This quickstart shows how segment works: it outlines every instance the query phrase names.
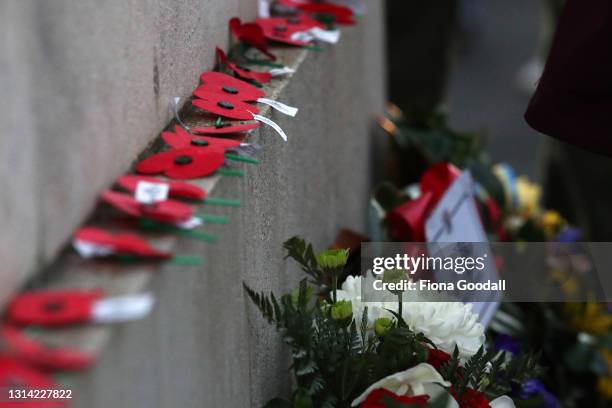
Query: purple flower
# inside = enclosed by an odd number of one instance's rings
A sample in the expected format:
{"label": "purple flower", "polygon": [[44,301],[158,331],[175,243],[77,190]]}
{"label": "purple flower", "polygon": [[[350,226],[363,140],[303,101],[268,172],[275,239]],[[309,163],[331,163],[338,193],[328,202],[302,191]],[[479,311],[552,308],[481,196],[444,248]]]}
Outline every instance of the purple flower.
{"label": "purple flower", "polygon": [[562,243],[572,243],[576,242],[581,238],[582,232],[578,229],[574,227],[570,227],[568,226],[558,234],[554,241]]}
{"label": "purple flower", "polygon": [[552,393],[548,391],[540,380],[536,379],[530,379],[521,385],[518,395],[520,399],[527,399],[536,395],[540,395],[543,399],[543,403],[539,408],[560,408],[561,406],[558,400]]}
{"label": "purple flower", "polygon": [[500,351],[506,351],[515,356],[519,354],[521,349],[521,345],[519,341],[509,335],[501,334],[495,340],[495,348]]}

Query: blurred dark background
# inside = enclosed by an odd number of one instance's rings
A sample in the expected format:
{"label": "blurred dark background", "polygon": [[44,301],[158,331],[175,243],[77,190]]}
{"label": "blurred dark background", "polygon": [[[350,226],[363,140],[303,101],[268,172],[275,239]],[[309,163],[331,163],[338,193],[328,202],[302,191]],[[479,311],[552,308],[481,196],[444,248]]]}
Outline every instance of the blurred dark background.
{"label": "blurred dark background", "polygon": [[523,116],[541,73],[564,0],[387,0],[388,95],[391,102],[395,104],[408,116],[438,109],[447,112],[449,125],[459,131],[475,131],[486,135],[488,148],[492,161],[510,164],[516,172],[542,184],[544,207],[558,210],[567,220],[583,230],[583,240],[608,241],[612,239],[612,220],[607,211],[612,205],[612,196],[604,189],[612,175],[612,159],[576,148],[534,131],[526,123]]}

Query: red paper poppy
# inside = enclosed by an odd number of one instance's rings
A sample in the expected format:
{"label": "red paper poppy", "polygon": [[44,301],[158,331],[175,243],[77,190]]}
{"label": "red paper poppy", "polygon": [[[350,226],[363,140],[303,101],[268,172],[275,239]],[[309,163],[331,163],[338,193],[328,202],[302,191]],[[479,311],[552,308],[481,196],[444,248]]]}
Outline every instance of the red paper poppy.
{"label": "red paper poppy", "polygon": [[1,331],[4,343],[9,353],[27,364],[47,370],[78,370],[88,368],[95,360],[95,356],[89,353],[69,349],[65,348],[47,347],[33,339],[28,337],[23,331],[9,326],[4,326]]}
{"label": "red paper poppy", "polygon": [[102,193],[101,198],[106,202],[120,211],[132,216],[149,218],[163,223],[176,224],[182,223],[188,221],[193,217],[194,211],[192,207],[179,201],[169,200],[158,202],[153,205],[148,205],[140,203],[130,195],[108,190]]}
{"label": "red paper poppy", "polygon": [[210,94],[222,95],[233,100],[246,101],[256,101],[260,98],[265,97],[265,92],[258,88],[241,80],[220,72],[205,72],[200,75],[201,86],[200,84],[193,93],[197,98],[208,99]]}
{"label": "red paper poppy", "polygon": [[197,88],[194,93],[197,97],[206,99],[193,99],[192,104],[198,108],[223,117],[241,120],[249,120],[253,119],[253,114],[259,113],[259,109],[252,105],[244,102],[240,100],[209,92],[199,92]]}
{"label": "red paper poppy", "polygon": [[144,174],[164,174],[168,177],[174,179],[188,179],[201,178],[210,175],[223,165],[225,160],[224,151],[219,149],[200,149],[193,147],[189,147],[162,152],[149,157],[139,162],[136,168],[137,172]]}
{"label": "red paper poppy", "polygon": [[425,219],[431,210],[432,196],[432,192],[424,192],[420,197],[414,200],[410,200],[388,212],[386,216],[386,220],[390,233],[394,239],[401,241],[412,242],[425,242]]}
{"label": "red paper poppy", "polygon": [[96,302],[102,299],[103,295],[101,290],[96,289],[92,290],[60,290],[36,291],[19,294],[11,300],[7,310],[7,318],[9,322],[19,325],[62,326],[62,325],[83,323],[90,320],[93,307]]}
{"label": "red paper poppy", "polygon": [[289,19],[278,17],[273,17],[271,18],[261,18],[256,20],[256,22],[262,29],[266,38],[270,40],[296,46],[301,46],[310,45],[312,42],[293,37],[296,32],[305,32],[316,26],[305,24],[290,24]]}
{"label": "red paper poppy", "polygon": [[255,122],[247,123],[235,125],[227,123],[219,127],[215,126],[202,127],[194,128],[190,128],[191,132],[199,134],[222,134],[243,133],[260,127],[261,123],[257,121]]}
{"label": "red paper poppy", "polygon": [[241,142],[233,139],[225,138],[220,138],[201,136],[195,136],[185,131],[182,127],[177,125],[175,128],[175,132],[162,132],[162,138],[170,147],[177,149],[191,147],[200,148],[204,147],[225,150],[236,148],[240,146]]}
{"label": "red paper poppy", "polygon": [[125,233],[113,234],[98,228],[87,227],[77,230],[74,236],[75,240],[102,246],[107,246],[112,248],[115,255],[130,255],[144,258],[159,259],[168,259],[172,257],[172,254],[160,251],[151,246],[147,241],[137,235]]}
{"label": "red paper poppy", "polygon": [[328,3],[307,3],[296,5],[299,9],[307,13],[312,13],[316,14],[329,15],[334,18],[334,22],[338,24],[349,25],[355,24],[354,13],[352,9],[348,7],[340,5]]}
{"label": "red paper poppy", "polygon": [[420,181],[420,186],[421,192],[428,192],[432,193],[432,205],[436,205],[453,182],[456,179],[461,175],[461,171],[449,162],[440,162],[429,167],[422,175]]}
{"label": "red paper poppy", "polygon": [[118,185],[124,189],[132,193],[135,192],[139,182],[144,181],[154,183],[163,183],[169,185],[169,196],[171,197],[195,200],[204,200],[206,196],[206,191],[199,186],[186,182],[161,180],[155,177],[134,175],[121,176],[117,181]]}
{"label": "red paper poppy", "polygon": [[243,24],[239,18],[234,17],[229,22],[230,31],[237,39],[257,49],[274,61],[276,58],[268,49],[268,45],[261,27],[254,23],[249,23]]}
{"label": "red paper poppy", "polygon": [[402,405],[422,407],[426,407],[429,400],[429,395],[409,396],[399,396],[388,390],[383,388],[379,388],[374,390],[369,394],[364,402],[359,406],[362,408],[386,408],[388,405],[386,400],[390,400]]}
{"label": "red paper poppy", "polygon": [[238,66],[238,65],[230,61],[224,51],[217,47],[216,50],[216,54],[222,64],[232,71],[235,75],[245,80],[253,80],[263,84],[268,83],[272,77],[271,73],[254,71],[248,68]]}
{"label": "red paper poppy", "polygon": [[[43,372],[30,367],[20,361],[16,358],[4,354],[0,356],[0,386],[5,394],[9,389],[38,390],[44,390],[55,389],[56,385],[49,374]],[[12,402],[2,401],[0,406],[6,408],[58,408],[67,406],[66,401],[59,399],[17,399]],[[3,397],[8,397],[8,394]]]}
{"label": "red paper poppy", "polygon": [[447,353],[441,350],[432,348],[428,350],[427,363],[431,365],[438,371],[442,365],[450,360],[451,356]]}

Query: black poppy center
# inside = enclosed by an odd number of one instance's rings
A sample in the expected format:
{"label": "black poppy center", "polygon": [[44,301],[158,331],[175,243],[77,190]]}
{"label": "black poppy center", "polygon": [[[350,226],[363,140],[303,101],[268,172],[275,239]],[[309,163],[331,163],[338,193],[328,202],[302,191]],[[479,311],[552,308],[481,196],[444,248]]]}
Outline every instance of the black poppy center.
{"label": "black poppy center", "polygon": [[63,301],[57,300],[52,300],[44,304],[44,310],[47,312],[57,312],[63,309],[64,305]]}
{"label": "black poppy center", "polygon": [[225,101],[220,101],[216,104],[220,107],[224,109],[228,109],[229,110],[234,109],[234,105],[232,103]]}
{"label": "black poppy center", "polygon": [[239,91],[236,88],[228,86],[223,86],[223,91],[229,94],[238,94]]}
{"label": "black poppy center", "polygon": [[287,22],[290,24],[295,25],[300,24],[300,18],[296,16],[292,16],[292,17],[287,18]]}
{"label": "black poppy center", "polygon": [[191,156],[184,155],[180,155],[175,158],[174,163],[178,165],[186,165],[192,163],[193,160]]}
{"label": "black poppy center", "polygon": [[192,139],[191,141],[191,145],[199,147],[204,147],[209,145],[209,143],[207,140],[197,139]]}

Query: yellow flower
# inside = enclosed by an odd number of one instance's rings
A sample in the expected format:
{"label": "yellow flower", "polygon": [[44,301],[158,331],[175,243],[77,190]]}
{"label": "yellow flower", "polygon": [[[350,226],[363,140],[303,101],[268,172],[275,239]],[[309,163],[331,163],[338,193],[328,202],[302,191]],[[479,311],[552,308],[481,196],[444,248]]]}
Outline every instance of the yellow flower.
{"label": "yellow flower", "polygon": [[579,284],[576,278],[570,275],[559,269],[554,269],[549,272],[551,279],[560,285],[562,290],[568,298],[572,298],[578,294],[579,288]]}
{"label": "yellow flower", "polygon": [[579,331],[583,331],[595,335],[606,335],[612,328],[612,314],[608,313],[600,303],[588,303],[584,304],[580,303],[568,303],[566,306],[566,312],[570,318],[569,323],[573,328]]}
{"label": "yellow flower", "polygon": [[539,208],[541,195],[541,189],[539,185],[531,182],[524,176],[518,176],[516,183],[516,187],[518,198],[518,210],[520,214],[528,218],[535,216],[539,212]]}
{"label": "yellow flower", "polygon": [[565,224],[565,221],[561,215],[557,211],[551,210],[547,210],[542,214],[540,221],[545,234],[549,237],[551,237],[557,234]]}

